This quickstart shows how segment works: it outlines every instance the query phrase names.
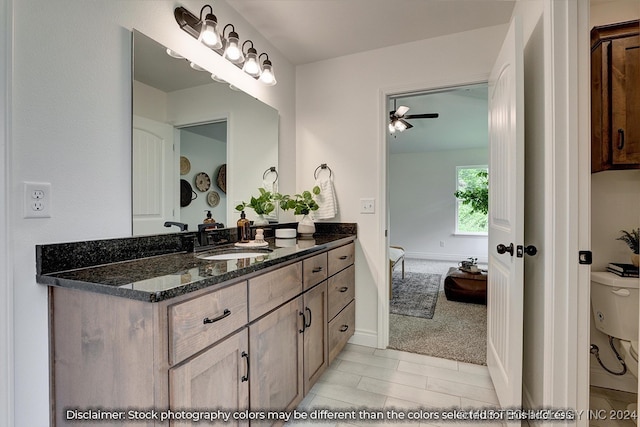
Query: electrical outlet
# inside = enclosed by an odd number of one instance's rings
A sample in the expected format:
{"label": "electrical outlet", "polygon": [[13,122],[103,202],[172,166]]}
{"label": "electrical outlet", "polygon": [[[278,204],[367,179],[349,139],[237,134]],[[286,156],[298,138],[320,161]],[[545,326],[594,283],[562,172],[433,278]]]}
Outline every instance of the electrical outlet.
{"label": "electrical outlet", "polygon": [[375,199],[371,198],[362,198],[364,199],[360,199],[360,203],[361,207],[360,213],[365,214],[371,214],[375,213]]}
{"label": "electrical outlet", "polygon": [[24,218],[51,218],[51,183],[44,183],[24,182]]}

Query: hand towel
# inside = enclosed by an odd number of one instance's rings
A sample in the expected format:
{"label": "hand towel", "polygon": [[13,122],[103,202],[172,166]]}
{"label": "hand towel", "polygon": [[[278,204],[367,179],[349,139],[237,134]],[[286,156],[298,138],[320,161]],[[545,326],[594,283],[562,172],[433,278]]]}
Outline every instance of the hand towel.
{"label": "hand towel", "polygon": [[313,212],[312,216],[314,220],[327,219],[331,219],[335,217],[338,211],[337,206],[332,178],[330,175],[324,174],[318,177],[315,184],[320,188],[320,193],[315,199],[319,206],[319,209]]}

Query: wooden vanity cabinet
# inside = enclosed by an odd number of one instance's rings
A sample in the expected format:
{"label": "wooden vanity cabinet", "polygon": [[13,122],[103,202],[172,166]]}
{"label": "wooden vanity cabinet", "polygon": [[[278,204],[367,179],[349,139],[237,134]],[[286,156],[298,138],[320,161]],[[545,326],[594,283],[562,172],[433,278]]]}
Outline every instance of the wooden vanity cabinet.
{"label": "wooden vanity cabinet", "polygon": [[[53,403],[52,408],[52,425],[59,426],[78,423],[65,417],[68,408],[85,410],[97,407],[122,410],[137,409],[148,414],[152,411],[204,411],[221,409],[232,412],[294,409],[325,370],[353,333],[355,320],[354,283],[354,243],[345,245],[272,270],[254,277],[218,287],[212,291],[204,289],[168,300],[151,303],[103,294],[50,286],[51,362]],[[166,422],[128,419],[117,425],[143,426],[166,425]],[[231,419],[233,425],[259,424],[253,421]],[[188,425],[174,419],[169,426]]]}
{"label": "wooden vanity cabinet", "polygon": [[617,24],[594,27],[591,32],[591,115],[592,137],[592,173],[612,169],[640,169],[640,21],[636,20]]}

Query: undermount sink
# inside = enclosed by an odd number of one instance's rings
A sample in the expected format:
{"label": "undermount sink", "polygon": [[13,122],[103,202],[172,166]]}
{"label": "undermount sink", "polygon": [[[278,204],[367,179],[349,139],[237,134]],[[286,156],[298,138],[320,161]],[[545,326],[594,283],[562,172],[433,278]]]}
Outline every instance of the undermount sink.
{"label": "undermount sink", "polygon": [[226,249],[213,252],[208,252],[198,256],[198,258],[206,260],[231,260],[249,258],[263,257],[269,254],[273,250],[269,249],[255,249],[251,250],[233,249]]}

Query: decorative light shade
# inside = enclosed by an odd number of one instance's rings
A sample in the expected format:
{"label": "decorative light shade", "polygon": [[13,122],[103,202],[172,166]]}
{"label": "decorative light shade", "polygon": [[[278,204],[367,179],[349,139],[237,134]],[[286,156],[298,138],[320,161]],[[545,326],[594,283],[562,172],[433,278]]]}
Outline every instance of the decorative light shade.
{"label": "decorative light shade", "polygon": [[251,76],[256,78],[260,76],[262,72],[262,70],[258,61],[257,51],[253,46],[253,42],[250,40],[248,40],[243,43],[243,50],[246,43],[251,43],[251,47],[248,48],[246,55],[246,59],[243,67],[243,71]]}
{"label": "decorative light shade", "polygon": [[239,35],[235,32],[235,28],[232,24],[228,24],[224,27],[223,34],[227,27],[231,27],[232,29],[229,34],[224,40],[224,52],[223,56],[231,62],[238,64],[244,62],[244,56],[240,47],[239,42]]}
{"label": "decorative light shade", "polygon": [[270,86],[274,86],[277,82],[273,70],[272,64],[268,57],[267,53],[263,53],[259,56],[265,55],[267,57],[262,64],[262,73],[260,76],[260,81],[264,84]]}
{"label": "decorative light shade", "polygon": [[[201,27],[198,41],[213,49],[220,49],[222,46],[221,38],[217,26],[217,19],[213,12],[213,8],[209,5],[205,5],[201,10],[200,15]],[[212,11],[209,13],[202,20],[202,14],[207,7]]]}

